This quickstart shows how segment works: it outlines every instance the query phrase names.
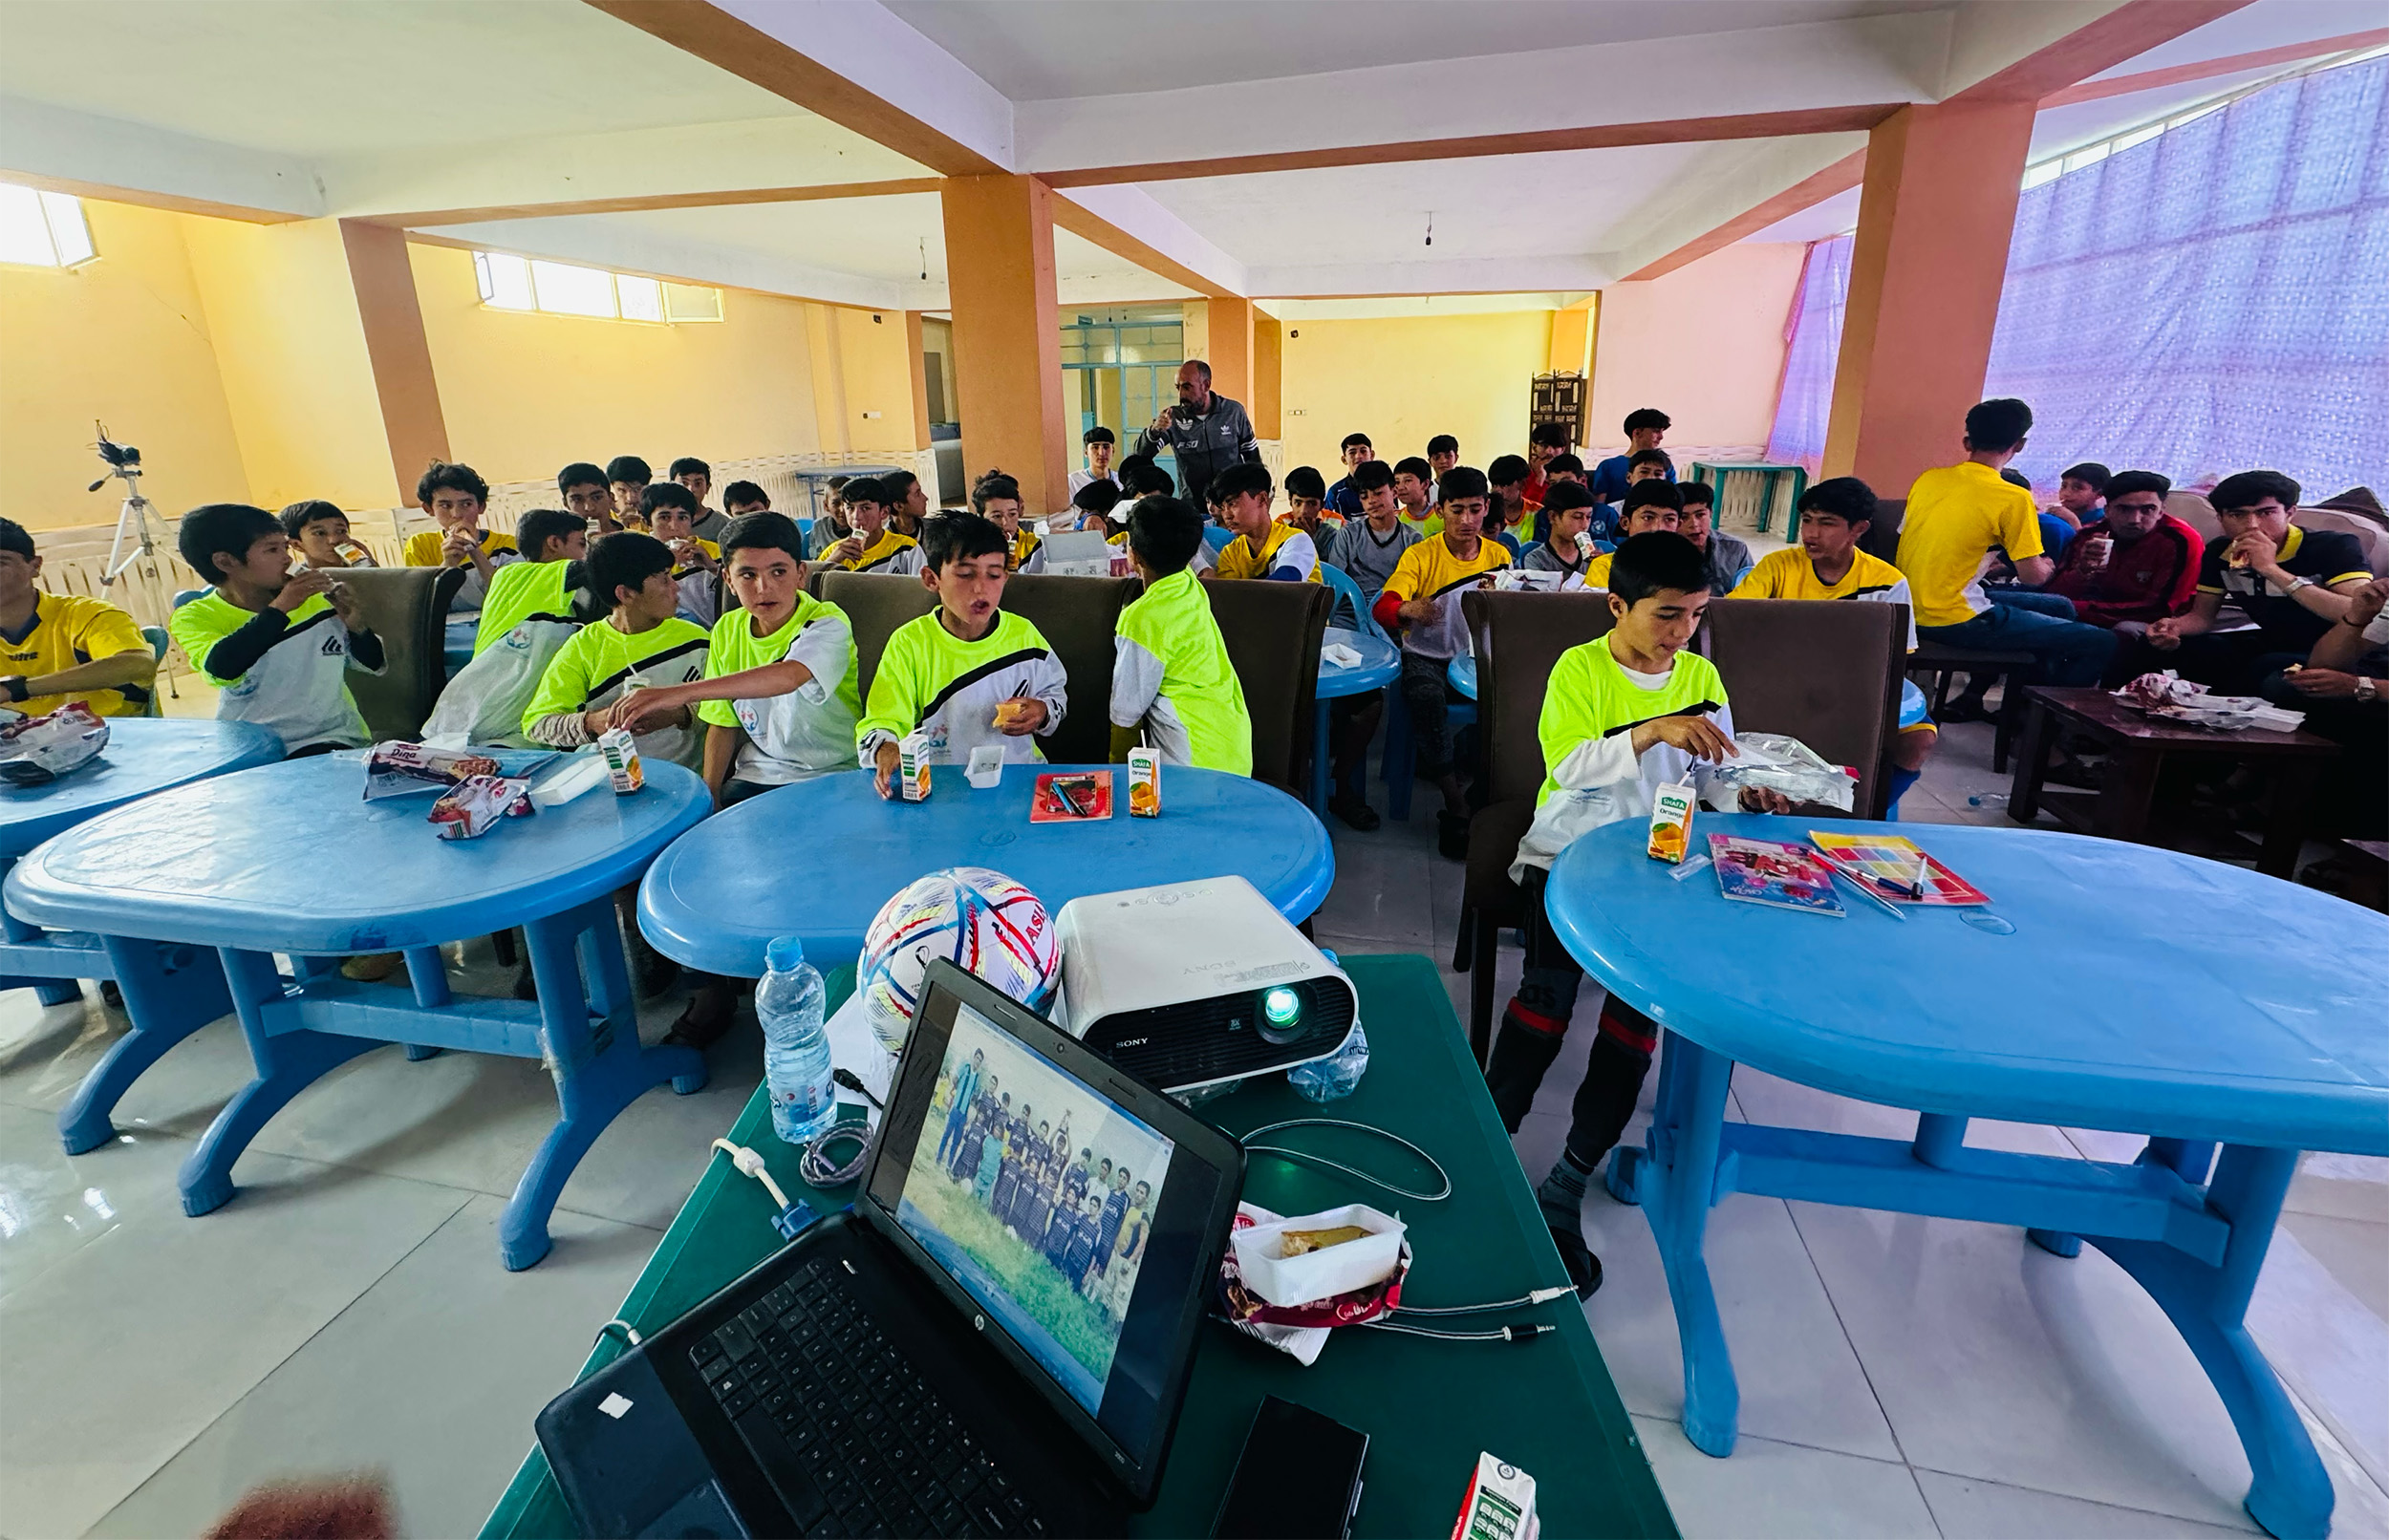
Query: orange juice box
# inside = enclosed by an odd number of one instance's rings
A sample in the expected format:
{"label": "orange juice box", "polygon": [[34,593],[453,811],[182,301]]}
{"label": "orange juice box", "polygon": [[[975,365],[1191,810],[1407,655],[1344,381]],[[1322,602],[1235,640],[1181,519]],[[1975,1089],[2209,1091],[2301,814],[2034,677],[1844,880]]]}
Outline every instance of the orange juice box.
{"label": "orange juice box", "polygon": [[1157,751],[1142,746],[1130,751],[1127,761],[1130,785],[1130,812],[1132,817],[1157,817],[1161,810],[1159,784],[1161,762]]}
{"label": "orange juice box", "polygon": [[643,768],[631,732],[627,729],[616,728],[600,735],[596,741],[607,765],[612,788],[617,795],[627,795],[642,789],[644,781]]}
{"label": "orange juice box", "polygon": [[931,762],[934,757],[930,734],[917,730],[899,739],[899,762],[898,784],[902,801],[917,802],[928,800],[932,787]]}
{"label": "orange juice box", "polygon": [[1678,783],[1661,787],[1656,794],[1650,822],[1647,853],[1650,858],[1675,864],[1682,863],[1688,849],[1696,798],[1695,789],[1691,783]]}

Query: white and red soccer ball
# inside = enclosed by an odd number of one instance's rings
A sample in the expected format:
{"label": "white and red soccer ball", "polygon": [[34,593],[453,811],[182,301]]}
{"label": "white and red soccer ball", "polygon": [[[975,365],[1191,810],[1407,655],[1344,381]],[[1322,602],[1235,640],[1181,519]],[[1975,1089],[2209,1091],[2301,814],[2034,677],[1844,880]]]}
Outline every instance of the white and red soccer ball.
{"label": "white and red soccer ball", "polygon": [[1058,973],[1058,949],[1052,923],[1042,901],[1022,885],[992,869],[969,866],[935,871],[916,880],[889,899],[868,928],[856,972],[868,1020],[881,1043],[894,1053],[907,1037],[927,967],[934,958],[944,958],[1025,1004],[1035,1004],[1045,993]]}

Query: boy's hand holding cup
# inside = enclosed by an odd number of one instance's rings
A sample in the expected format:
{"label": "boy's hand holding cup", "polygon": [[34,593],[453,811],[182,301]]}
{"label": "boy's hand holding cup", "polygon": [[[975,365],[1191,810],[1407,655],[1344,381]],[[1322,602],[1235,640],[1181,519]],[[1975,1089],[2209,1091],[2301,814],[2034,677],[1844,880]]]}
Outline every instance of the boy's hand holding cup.
{"label": "boy's hand holding cup", "polygon": [[676,560],[684,566],[698,567],[710,572],[717,569],[717,565],[694,540],[684,539],[673,543],[672,549]]}

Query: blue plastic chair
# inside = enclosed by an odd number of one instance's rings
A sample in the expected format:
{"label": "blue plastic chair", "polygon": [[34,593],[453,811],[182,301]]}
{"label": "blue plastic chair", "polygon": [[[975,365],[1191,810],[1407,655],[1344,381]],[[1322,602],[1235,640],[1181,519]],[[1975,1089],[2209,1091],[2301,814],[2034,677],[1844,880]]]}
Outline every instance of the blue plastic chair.
{"label": "blue plastic chair", "polygon": [[1215,524],[1207,524],[1204,528],[1204,540],[1211,550],[1215,553],[1222,549],[1236,538],[1236,532]]}
{"label": "blue plastic chair", "polygon": [[172,608],[178,610],[183,606],[204,596],[208,590],[204,588],[178,590],[172,597]]}
{"label": "blue plastic chair", "polygon": [[[1369,612],[1369,608],[1355,581],[1339,567],[1323,560],[1319,564],[1320,580],[1337,594],[1339,610],[1347,606],[1359,623],[1353,628],[1365,634],[1382,640],[1390,640]],[[1331,612],[1330,625],[1340,624]]]}

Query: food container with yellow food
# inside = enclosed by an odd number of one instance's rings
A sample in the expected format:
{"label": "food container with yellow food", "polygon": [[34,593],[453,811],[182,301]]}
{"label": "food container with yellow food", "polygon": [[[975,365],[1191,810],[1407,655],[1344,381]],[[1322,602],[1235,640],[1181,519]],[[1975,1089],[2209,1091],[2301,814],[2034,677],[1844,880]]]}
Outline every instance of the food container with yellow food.
{"label": "food container with yellow food", "polygon": [[1260,1298],[1273,1305],[1293,1306],[1336,1296],[1384,1280],[1399,1268],[1407,1227],[1398,1219],[1364,1205],[1351,1205],[1305,1215],[1292,1216],[1231,1232],[1241,1280]]}

